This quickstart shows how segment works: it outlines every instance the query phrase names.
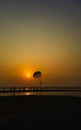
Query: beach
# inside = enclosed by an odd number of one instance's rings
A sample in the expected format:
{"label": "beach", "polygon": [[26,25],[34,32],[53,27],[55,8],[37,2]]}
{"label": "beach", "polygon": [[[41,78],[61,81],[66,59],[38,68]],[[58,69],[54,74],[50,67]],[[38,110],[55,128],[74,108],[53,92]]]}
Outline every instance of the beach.
{"label": "beach", "polygon": [[76,128],[77,130],[81,128],[81,99],[80,97],[62,96],[37,96],[33,95],[35,96],[14,96],[4,97],[0,97],[0,128],[1,130],[4,129],[36,129],[40,130],[45,129],[58,129],[56,128],[61,129],[59,128],[66,129],[74,129]]}

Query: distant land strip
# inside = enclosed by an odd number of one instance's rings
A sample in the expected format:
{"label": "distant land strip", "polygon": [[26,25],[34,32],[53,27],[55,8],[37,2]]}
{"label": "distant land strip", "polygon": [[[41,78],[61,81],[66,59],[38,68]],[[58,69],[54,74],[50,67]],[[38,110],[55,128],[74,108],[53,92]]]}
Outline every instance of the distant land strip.
{"label": "distant land strip", "polygon": [[7,93],[11,92],[9,93],[14,92],[81,92],[81,87],[47,87],[43,86],[45,87],[41,86],[39,87],[0,87],[0,93]]}

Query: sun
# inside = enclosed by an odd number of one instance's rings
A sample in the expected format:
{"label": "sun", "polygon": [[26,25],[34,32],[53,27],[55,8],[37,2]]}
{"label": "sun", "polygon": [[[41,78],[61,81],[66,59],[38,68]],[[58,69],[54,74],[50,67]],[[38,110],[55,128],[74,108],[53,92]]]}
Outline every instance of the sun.
{"label": "sun", "polygon": [[29,79],[31,75],[29,73],[26,75]]}
{"label": "sun", "polygon": [[24,71],[24,78],[27,79],[31,79],[32,77],[32,72],[30,71]]}
{"label": "sun", "polygon": [[31,74],[30,73],[26,73],[25,76],[26,78],[30,78],[31,76]]}

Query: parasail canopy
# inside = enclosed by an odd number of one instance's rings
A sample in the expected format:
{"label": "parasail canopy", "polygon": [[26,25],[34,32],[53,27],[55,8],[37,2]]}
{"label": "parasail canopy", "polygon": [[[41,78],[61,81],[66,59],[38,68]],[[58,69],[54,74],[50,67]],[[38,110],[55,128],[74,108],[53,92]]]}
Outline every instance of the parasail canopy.
{"label": "parasail canopy", "polygon": [[41,78],[42,73],[39,71],[37,71],[33,73],[33,77],[36,78]]}

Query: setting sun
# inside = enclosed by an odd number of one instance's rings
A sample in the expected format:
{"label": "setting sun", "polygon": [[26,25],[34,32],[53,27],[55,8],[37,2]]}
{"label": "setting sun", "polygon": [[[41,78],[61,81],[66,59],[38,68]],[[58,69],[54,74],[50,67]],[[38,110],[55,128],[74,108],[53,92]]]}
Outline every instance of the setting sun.
{"label": "setting sun", "polygon": [[24,73],[25,78],[31,78],[31,74],[26,72],[25,75]]}
{"label": "setting sun", "polygon": [[29,79],[31,75],[29,73],[26,75]]}
{"label": "setting sun", "polygon": [[23,79],[24,77],[27,81],[28,78],[28,80],[32,80],[32,78],[34,70],[33,70],[30,68],[25,68],[22,70],[22,75],[24,76]]}

